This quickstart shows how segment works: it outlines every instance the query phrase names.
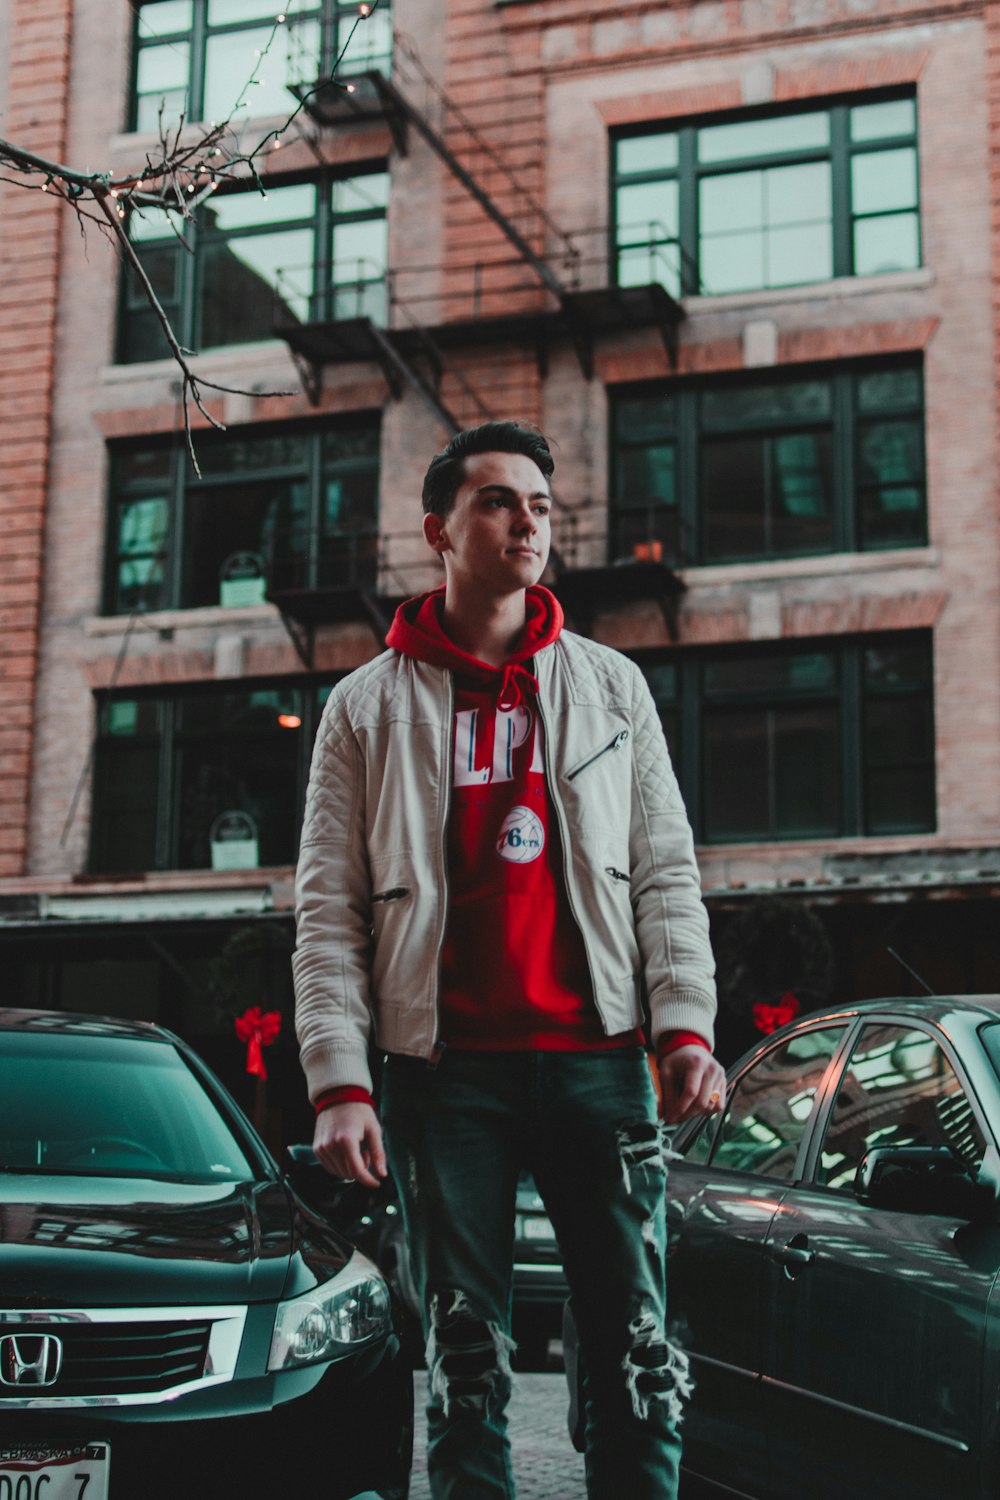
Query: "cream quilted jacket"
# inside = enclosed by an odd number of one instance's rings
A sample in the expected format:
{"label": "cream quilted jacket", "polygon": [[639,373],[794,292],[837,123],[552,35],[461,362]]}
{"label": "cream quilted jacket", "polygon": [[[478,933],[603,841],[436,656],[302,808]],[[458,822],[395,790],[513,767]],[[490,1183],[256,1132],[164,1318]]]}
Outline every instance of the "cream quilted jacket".
{"label": "cream quilted jacket", "polygon": [[[312,763],[297,877],[296,1026],[311,1098],[341,1084],[371,1085],[366,1055],[372,1017],[380,1049],[431,1059],[437,1048],[437,995],[448,898],[446,839],[452,755],[453,690],[450,672],[389,650],[336,685],[321,721]],[[598,1010],[609,1035],[641,1023],[643,987],[655,1037],[666,1030],[691,1030],[711,1042],[715,1000],[712,957],[690,830],[650,692],[638,668],[621,654],[565,631],[535,657],[548,783],[559,822],[570,905],[583,936]]]}

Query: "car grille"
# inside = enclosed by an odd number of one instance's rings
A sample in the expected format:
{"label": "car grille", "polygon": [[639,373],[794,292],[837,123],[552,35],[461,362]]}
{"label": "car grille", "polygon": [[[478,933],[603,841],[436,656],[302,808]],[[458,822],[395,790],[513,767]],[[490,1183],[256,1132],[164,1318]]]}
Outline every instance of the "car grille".
{"label": "car grille", "polygon": [[[43,1393],[53,1397],[115,1396],[160,1392],[198,1379],[204,1374],[211,1326],[210,1321],[194,1321],[98,1324],[43,1323],[34,1321],[21,1327],[5,1325],[2,1333],[34,1337],[47,1333],[61,1340],[63,1356],[58,1380]],[[25,1386],[0,1386],[0,1400],[31,1394]]]}

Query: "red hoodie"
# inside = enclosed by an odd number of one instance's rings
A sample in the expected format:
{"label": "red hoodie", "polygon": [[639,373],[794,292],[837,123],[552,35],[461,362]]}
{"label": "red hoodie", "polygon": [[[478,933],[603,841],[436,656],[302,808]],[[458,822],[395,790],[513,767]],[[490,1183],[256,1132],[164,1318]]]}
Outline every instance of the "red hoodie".
{"label": "red hoodie", "polygon": [[[460,650],[446,637],[442,625],[444,587],[400,605],[386,641],[391,648],[454,673],[455,695],[452,796],[448,830],[449,909],[442,955],[439,1034],[446,1045],[471,1050],[604,1050],[641,1043],[638,1029],[607,1037],[595,1006],[583,939],[568,906],[559,826],[546,780],[542,728],[536,708],[538,685],[528,665],[536,652],[556,640],[564,623],[561,607],[549,590],[537,585],[526,591],[526,626],[516,649],[501,668],[484,663]],[[370,1097],[362,1090],[339,1089],[323,1096],[318,1105]],[[683,1034],[670,1038],[669,1048],[682,1044]]]}

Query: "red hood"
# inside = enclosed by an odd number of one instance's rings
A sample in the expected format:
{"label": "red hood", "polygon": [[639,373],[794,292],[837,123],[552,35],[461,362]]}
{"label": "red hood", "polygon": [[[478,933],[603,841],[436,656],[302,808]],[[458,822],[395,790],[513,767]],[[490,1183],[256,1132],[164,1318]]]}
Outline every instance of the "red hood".
{"label": "red hood", "polygon": [[526,590],[526,624],[517,646],[503,666],[489,665],[461,650],[445,634],[441,619],[445,596],[445,586],[404,602],[398,609],[386,639],[388,646],[423,662],[444,668],[488,686],[497,686],[499,707],[510,709],[518,703],[525,688],[537,695],[538,682],[523,664],[540,650],[556,641],[563,625],[563,611],[556,597],[540,584]]}

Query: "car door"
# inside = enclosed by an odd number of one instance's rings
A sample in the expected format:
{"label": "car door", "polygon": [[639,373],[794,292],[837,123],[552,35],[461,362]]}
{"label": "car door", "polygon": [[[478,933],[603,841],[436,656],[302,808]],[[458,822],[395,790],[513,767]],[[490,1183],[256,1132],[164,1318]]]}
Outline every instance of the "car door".
{"label": "car door", "polygon": [[774,1493],[786,1500],[801,1500],[805,1474],[810,1500],[841,1500],[852,1493],[873,1500],[904,1495],[909,1500],[960,1500],[985,1493],[980,1488],[982,1380],[986,1310],[996,1272],[1000,1230],[936,1215],[883,1210],[863,1205],[853,1196],[854,1175],[864,1153],[873,1146],[948,1145],[974,1173],[986,1154],[986,1126],[947,1041],[930,1022],[874,1019],[859,1027],[808,1154],[807,1181],[787,1191],[768,1229],[766,1268],[767,1321],[765,1370]]}
{"label": "car door", "polygon": [[769,1226],[795,1173],[810,1115],[832,1058],[847,1034],[846,1023],[807,1029],[792,1039],[763,1048],[736,1077],[723,1115],[680,1137],[683,1160],[672,1164],[668,1192],[669,1220],[668,1282],[672,1335],[690,1354],[695,1391],[684,1424],[684,1468],[751,1494],[765,1493],[769,1469],[762,1400],[764,1252]]}

